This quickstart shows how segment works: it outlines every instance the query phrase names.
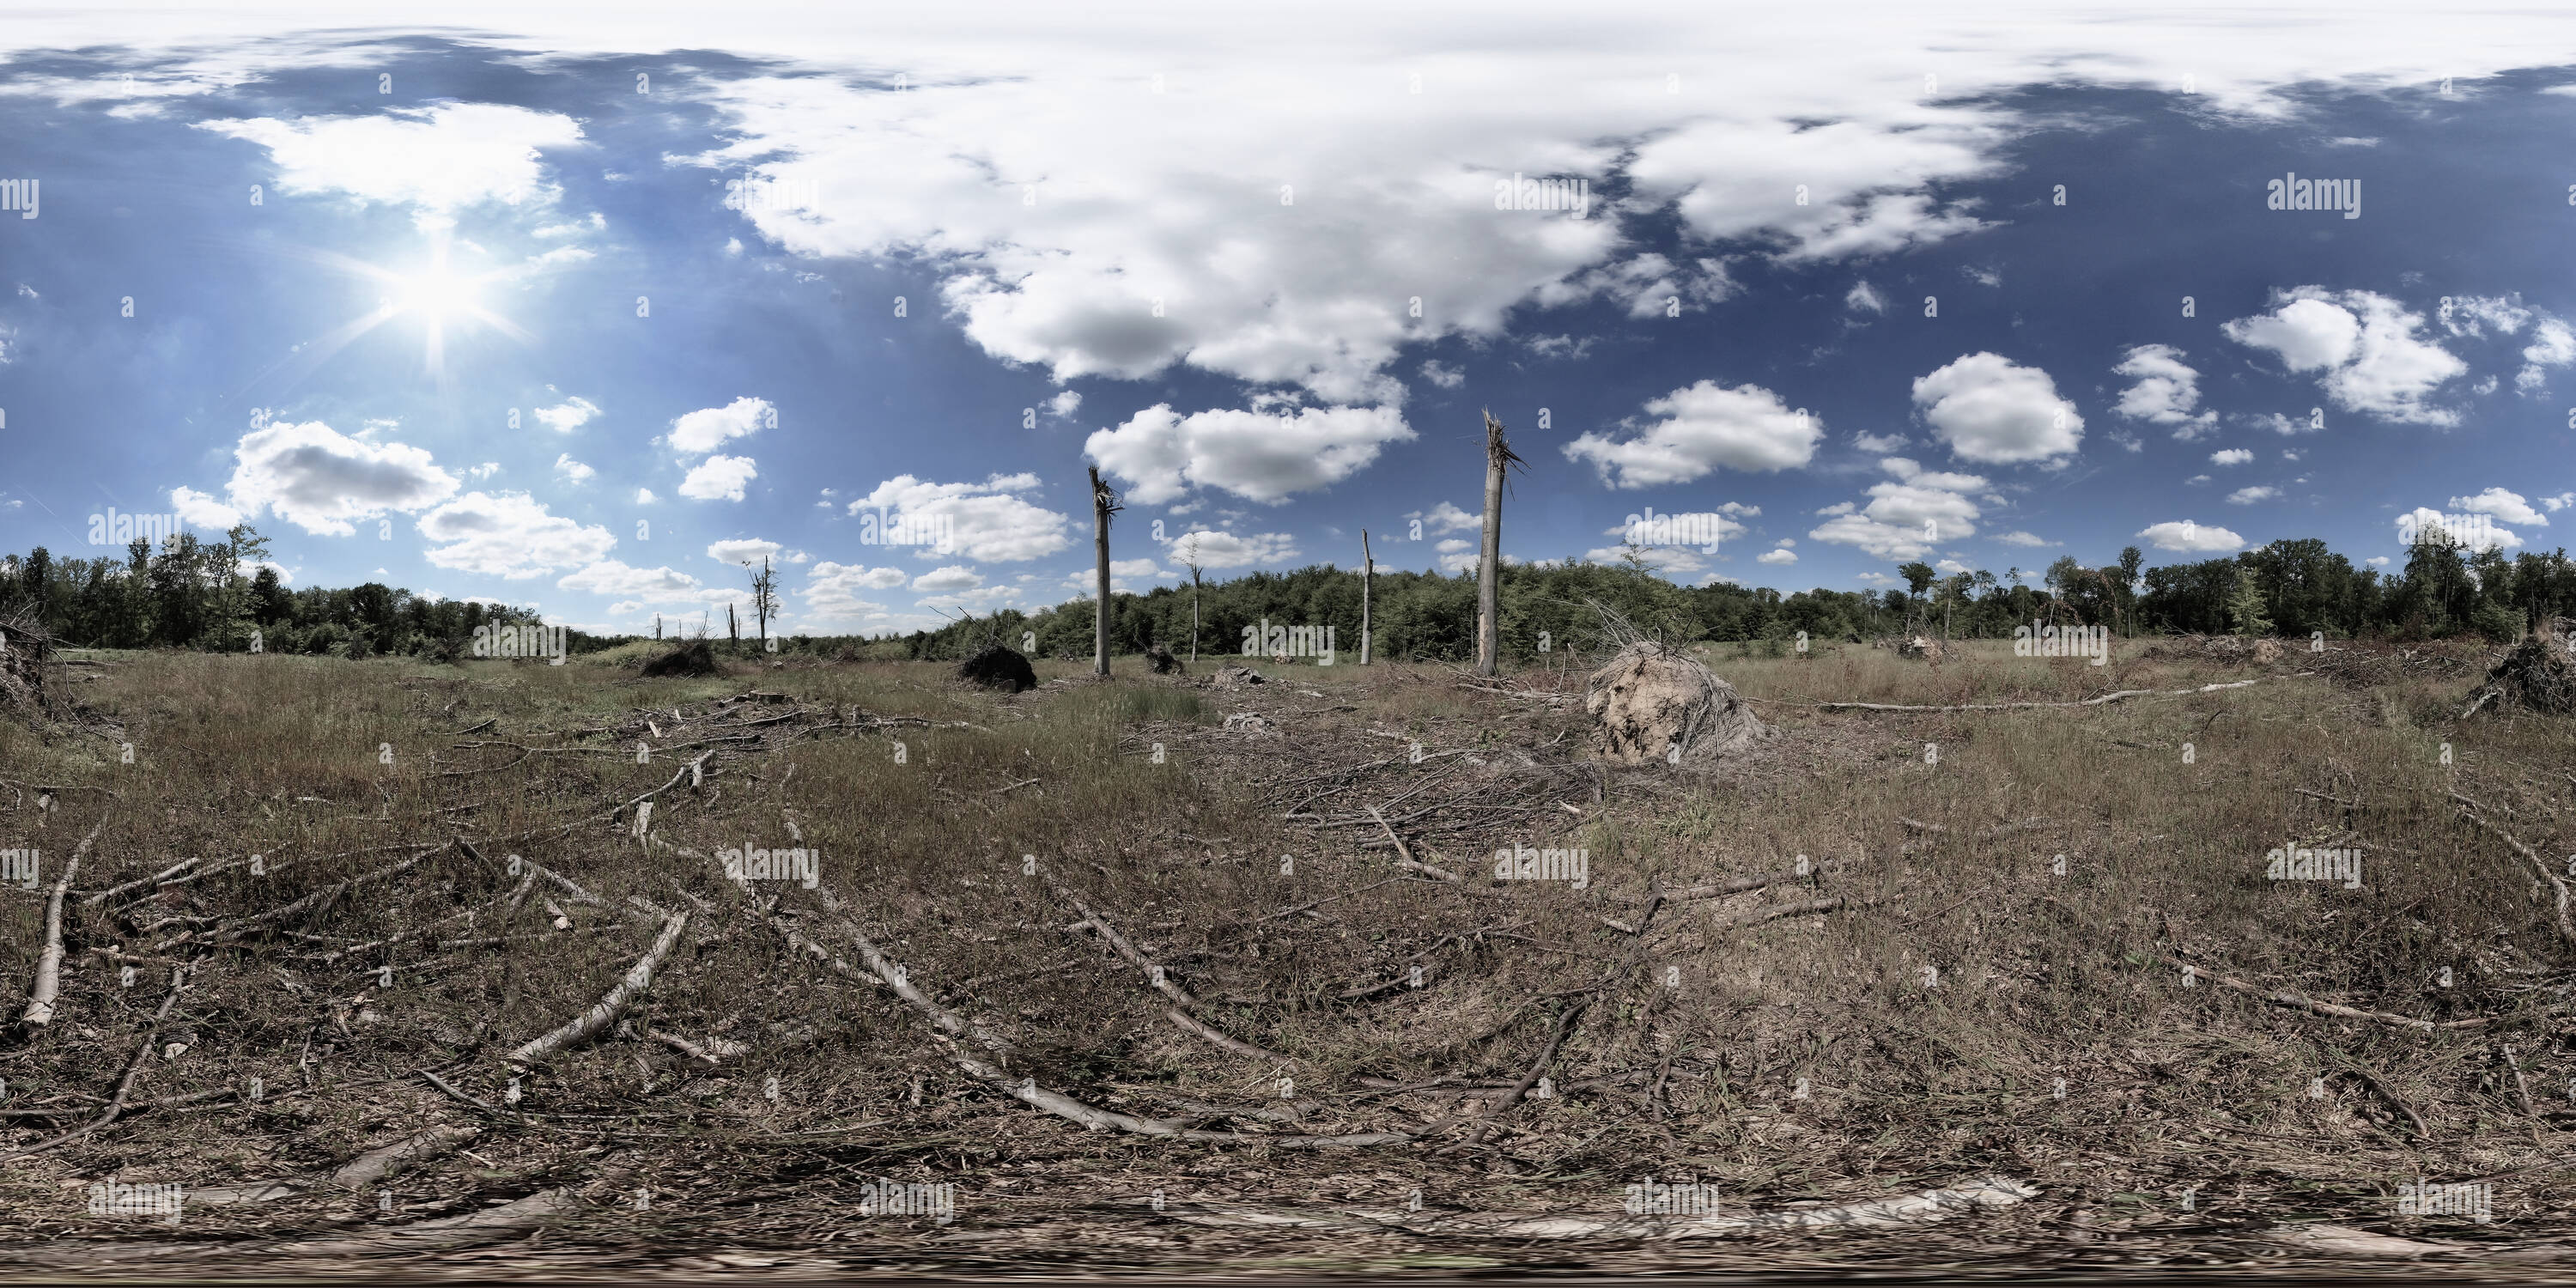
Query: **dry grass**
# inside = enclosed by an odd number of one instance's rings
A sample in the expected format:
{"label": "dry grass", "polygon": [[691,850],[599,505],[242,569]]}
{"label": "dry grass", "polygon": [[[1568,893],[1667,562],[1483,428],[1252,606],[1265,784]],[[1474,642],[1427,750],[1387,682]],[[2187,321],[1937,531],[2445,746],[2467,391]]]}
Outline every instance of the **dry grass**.
{"label": "dry grass", "polygon": [[[370,1196],[188,1210],[189,1238],[226,1240],[442,1216],[565,1184],[592,1204],[561,1239],[832,1246],[859,1260],[916,1255],[933,1226],[850,1214],[865,1178],[956,1181],[961,1225],[1006,1262],[1089,1241],[1085,1262],[1202,1264],[1288,1249],[1362,1255],[1339,1236],[1191,1234],[1131,1205],[1146,1195],[1600,1210],[1638,1177],[1694,1174],[1747,1201],[1858,1197],[2002,1172],[2046,1191],[2001,1226],[2019,1249],[2319,1216],[2381,1221],[2399,1179],[2494,1176],[2498,1222],[2543,1229],[2569,1197],[2558,1155],[2576,1054],[2559,1049],[2572,959],[2543,876],[2457,802],[2545,856],[2569,854],[2570,725],[2532,716],[2454,724],[2462,681],[2396,661],[2358,688],[2296,651],[2273,669],[2128,654],[2101,668],[1970,645],[1937,669],[1855,645],[1808,656],[1705,655],[1784,735],[1715,774],[1580,763],[1580,673],[1529,673],[1495,694],[1440,668],[1264,666],[1275,682],[1236,690],[1040,661],[1041,689],[1004,698],[954,687],[939,664],[801,662],[701,680],[642,681],[610,660],[559,667],[118,654],[75,694],[123,729],[115,739],[0,725],[0,781],[113,790],[0,797],[0,845],[41,845],[48,879],[81,831],[107,820],[77,886],[93,892],[201,855],[202,880],[80,908],[54,1031],[0,1055],[9,1109],[86,1106],[116,1080],[173,960],[197,963],[172,1022],[188,1049],[145,1068],[135,1103],[210,1092],[0,1168],[5,1237],[141,1235],[144,1227],[84,1215],[74,1182],[111,1175],[208,1187],[311,1172],[431,1123],[483,1121],[481,1142]],[[790,950],[780,923],[856,963],[823,892],[931,998],[1017,1044],[1011,1072],[1107,1109],[1259,1133],[1421,1132],[1420,1143],[1324,1153],[1086,1133],[963,1073],[910,1007]],[[633,901],[700,912],[630,1024],[744,1052],[714,1069],[631,1034],[516,1072],[500,1056],[594,1003],[650,942],[658,919]],[[1166,1002],[1024,867],[1024,856],[1107,919],[1201,1003],[1204,1024],[1299,1062],[1287,1070],[1225,1050],[1165,1019]],[[611,807],[663,783],[704,746],[633,758],[649,718],[672,744],[788,710],[760,741],[718,745],[703,787],[659,798],[648,846]],[[1797,703],[2052,701],[2261,677],[2257,686],[2086,709],[1936,714],[1820,712]],[[2328,1003],[2491,1027],[2433,1032],[2323,1017],[2182,977],[2163,954]],[[820,890],[728,883],[714,853],[740,844],[820,849]],[[42,900],[0,892],[0,1007],[23,1006]],[[2265,851],[2287,844],[2363,850],[2363,886],[2265,879]],[[1512,846],[1583,848],[1590,884],[1490,881],[1491,853]],[[511,907],[513,853],[572,878],[609,907],[558,899],[574,929],[555,931],[538,890]],[[343,890],[235,940],[208,931],[381,869],[430,846],[417,868]],[[1579,1003],[1538,1097],[1478,1125]],[[1725,896],[1654,901],[1655,893],[1793,871],[1803,854],[1810,875]],[[1468,877],[1457,886],[1406,872],[1367,807],[1382,806],[1414,858]],[[517,1112],[489,1119],[430,1086],[420,1068],[497,1107],[518,1077]],[[76,1122],[0,1119],[0,1154]],[[2539,1114],[2526,1113],[2499,1049],[2512,1041]],[[474,909],[472,928],[368,947]],[[1900,1261],[1943,1245],[1897,1241],[1848,1255]],[[791,703],[713,705],[756,686]],[[1251,710],[1276,737],[1227,730]]]}

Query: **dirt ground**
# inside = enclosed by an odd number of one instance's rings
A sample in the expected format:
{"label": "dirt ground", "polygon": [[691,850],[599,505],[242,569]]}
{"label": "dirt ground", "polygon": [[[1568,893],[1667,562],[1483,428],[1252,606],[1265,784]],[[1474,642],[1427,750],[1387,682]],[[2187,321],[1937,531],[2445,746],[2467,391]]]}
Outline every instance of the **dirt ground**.
{"label": "dirt ground", "polygon": [[[1256,664],[1264,683],[1217,683],[1217,658],[1165,678],[1126,658],[1108,682],[1053,662],[1019,695],[964,688],[934,664],[734,662],[717,677],[650,679],[607,659],[561,666],[67,652],[49,686],[71,713],[0,721],[0,849],[36,850],[35,879],[0,890],[0,1012],[28,1012],[64,870],[54,1017],[0,1038],[0,1244],[19,1279],[1103,1277],[2083,1276],[2145,1266],[2205,1273],[2561,1277],[2575,1252],[2565,1134],[2575,1117],[2572,731],[2564,718],[2461,709],[2487,654],[2338,644],[2264,663],[2166,643],[2092,666],[1968,644],[1935,666],[1855,645],[1771,658],[1727,644],[1700,652],[1776,732],[1735,757],[1617,769],[1586,759],[1581,662],[1482,681],[1442,667]],[[1628,1211],[1647,1184],[1675,1187],[1674,1211]]]}

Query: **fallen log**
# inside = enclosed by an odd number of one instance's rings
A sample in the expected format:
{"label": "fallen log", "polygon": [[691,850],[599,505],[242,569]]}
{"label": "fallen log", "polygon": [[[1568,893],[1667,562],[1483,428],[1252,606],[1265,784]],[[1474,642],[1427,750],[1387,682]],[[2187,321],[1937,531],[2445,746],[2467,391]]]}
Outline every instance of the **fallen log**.
{"label": "fallen log", "polygon": [[40,1029],[50,1024],[59,992],[61,963],[63,958],[62,929],[64,902],[73,878],[104,824],[103,817],[80,842],[48,897],[45,916],[44,942],[39,957],[28,1005],[20,1024],[27,1029]]}
{"label": "fallen log", "polygon": [[634,1000],[650,987],[653,976],[683,931],[691,914],[685,910],[671,916],[653,946],[597,1004],[557,1029],[512,1051],[507,1058],[513,1064],[530,1065],[542,1062],[568,1047],[587,1040],[612,1024]]}

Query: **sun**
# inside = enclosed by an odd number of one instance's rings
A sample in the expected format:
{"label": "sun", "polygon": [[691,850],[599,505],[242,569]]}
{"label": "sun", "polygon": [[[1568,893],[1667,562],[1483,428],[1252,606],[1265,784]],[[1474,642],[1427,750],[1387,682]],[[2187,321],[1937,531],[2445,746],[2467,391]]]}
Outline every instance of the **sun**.
{"label": "sun", "polygon": [[420,273],[398,280],[400,310],[419,314],[435,322],[444,322],[451,318],[480,313],[479,279],[456,275],[442,262]]}

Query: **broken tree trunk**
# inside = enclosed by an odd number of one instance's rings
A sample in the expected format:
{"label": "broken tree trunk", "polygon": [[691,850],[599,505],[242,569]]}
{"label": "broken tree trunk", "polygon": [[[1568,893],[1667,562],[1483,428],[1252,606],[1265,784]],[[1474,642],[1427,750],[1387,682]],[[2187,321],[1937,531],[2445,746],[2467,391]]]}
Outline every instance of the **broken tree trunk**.
{"label": "broken tree trunk", "polygon": [[1371,594],[1373,578],[1373,560],[1367,531],[1363,528],[1363,585],[1360,648],[1360,665],[1370,665],[1372,620],[1371,613]]}
{"label": "broken tree trunk", "polygon": [[1109,655],[1111,597],[1112,593],[1109,536],[1111,518],[1119,509],[1116,493],[1102,480],[1097,465],[1089,468],[1095,521],[1096,575],[1095,650],[1095,674],[1105,677],[1110,674]]}
{"label": "broken tree trunk", "polygon": [[22,1026],[31,1029],[41,1028],[51,1023],[59,993],[60,968],[63,957],[62,928],[64,905],[70,885],[84,857],[105,824],[103,818],[81,841],[48,896],[44,925],[44,937],[28,1006],[22,1018]]}
{"label": "broken tree trunk", "polygon": [[1508,466],[1520,460],[1511,450],[1504,436],[1504,426],[1487,411],[1485,415],[1486,441],[1486,470],[1483,521],[1479,568],[1477,675],[1489,677],[1499,674],[1499,602],[1500,510]]}
{"label": "broken tree trunk", "polygon": [[596,1005],[559,1028],[512,1051],[507,1059],[516,1064],[527,1065],[542,1062],[561,1050],[595,1036],[615,1021],[650,985],[657,969],[678,939],[691,914],[686,909],[670,917],[652,948]]}

